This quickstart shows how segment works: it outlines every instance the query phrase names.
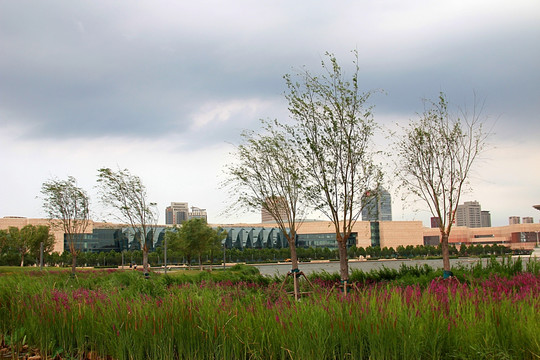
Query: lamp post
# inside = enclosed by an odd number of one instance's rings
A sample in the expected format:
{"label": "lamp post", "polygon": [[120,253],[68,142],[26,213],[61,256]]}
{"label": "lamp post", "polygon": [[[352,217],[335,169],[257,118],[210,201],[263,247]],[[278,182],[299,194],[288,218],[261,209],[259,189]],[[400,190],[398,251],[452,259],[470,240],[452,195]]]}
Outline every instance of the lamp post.
{"label": "lamp post", "polygon": [[227,268],[226,267],[226,239],[224,239],[223,246],[223,269]]}

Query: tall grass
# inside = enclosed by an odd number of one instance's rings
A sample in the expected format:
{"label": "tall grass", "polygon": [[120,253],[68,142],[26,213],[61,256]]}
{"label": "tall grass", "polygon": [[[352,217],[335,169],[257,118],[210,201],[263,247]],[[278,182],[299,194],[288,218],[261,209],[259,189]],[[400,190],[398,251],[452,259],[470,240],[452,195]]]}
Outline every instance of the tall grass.
{"label": "tall grass", "polygon": [[[540,357],[540,273],[517,271],[519,266],[513,260],[504,264],[500,274],[485,275],[488,269],[499,265],[488,263],[474,269],[478,278],[461,273],[462,279],[442,280],[433,269],[422,267],[354,274],[360,288],[345,297],[337,291],[329,295],[326,281],[332,281],[331,274],[320,282],[313,293],[297,302],[279,291],[280,282],[258,281],[258,275],[240,267],[235,273],[217,272],[192,275],[202,277],[196,281],[185,274],[153,275],[149,281],[138,271],[82,271],[74,280],[66,273],[32,272],[0,276],[0,331],[4,342],[16,348],[23,343],[38,348],[43,355],[82,359],[92,354],[115,359],[291,359],[332,359],[336,358],[375,359],[451,359],[456,358],[487,359],[500,358],[531,359]],[[421,284],[408,284],[407,277],[423,279]],[[513,266],[516,273],[502,274]]]}

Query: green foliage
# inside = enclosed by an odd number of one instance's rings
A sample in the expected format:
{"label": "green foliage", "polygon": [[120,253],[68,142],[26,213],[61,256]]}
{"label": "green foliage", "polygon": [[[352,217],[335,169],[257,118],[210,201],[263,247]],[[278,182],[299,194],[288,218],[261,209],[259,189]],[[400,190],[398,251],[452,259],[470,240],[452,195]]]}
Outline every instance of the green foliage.
{"label": "green foliage", "polygon": [[40,249],[42,241],[45,254],[49,252],[54,248],[54,237],[50,232],[49,226],[41,225],[35,226],[29,224],[20,229],[16,227],[9,227],[7,231],[0,230],[0,265],[15,264],[15,253],[18,257],[18,262],[22,267],[26,263],[34,264],[38,262],[40,255]]}
{"label": "green foliage", "polygon": [[227,165],[228,178],[225,185],[229,186],[233,210],[243,210],[247,209],[256,210],[264,209],[274,220],[286,238],[291,249],[292,263],[297,264],[297,256],[294,250],[297,229],[303,220],[308,205],[304,197],[305,193],[304,186],[305,182],[304,161],[300,157],[292,137],[277,120],[271,121],[262,120],[262,131],[242,131],[242,142],[236,149],[234,154],[238,162]]}
{"label": "green foliage", "polygon": [[54,220],[60,220],[60,224],[53,222],[52,224],[61,228],[68,237],[68,241],[73,242],[76,234],[84,233],[89,221],[89,199],[85,191],[77,185],[76,178],[69,176],[67,180],[50,179],[42,184],[41,193],[43,197],[43,207],[49,219]]}
{"label": "green foliage", "polygon": [[336,231],[339,251],[341,276],[345,280],[348,276],[348,268],[346,242],[352,231],[352,227],[360,215],[362,208],[362,198],[366,191],[379,188],[382,175],[380,169],[373,161],[372,139],[376,126],[373,118],[372,107],[367,104],[371,92],[361,93],[358,81],[359,68],[358,53],[355,52],[354,70],[351,77],[346,76],[334,55],[326,53],[328,60],[321,62],[322,74],[316,75],[305,69],[294,76],[286,75],[285,79],[288,89],[286,96],[291,116],[295,122],[287,129],[293,136],[300,155],[305,164],[304,170],[308,200],[316,209],[324,214],[333,222]]}
{"label": "green foliage", "polygon": [[148,254],[149,248],[148,244],[151,240],[154,233],[151,227],[156,225],[158,217],[156,203],[150,202],[147,198],[147,192],[146,188],[139,177],[131,174],[128,169],[114,171],[109,168],[102,168],[98,170],[98,183],[101,202],[111,211],[110,215],[114,217],[119,221],[128,223],[139,238],[143,255],[143,267],[148,272]]}
{"label": "green foliage", "polygon": [[417,121],[412,121],[403,131],[401,135],[395,137],[394,152],[398,155],[395,163],[396,171],[395,175],[405,193],[410,194],[425,202],[434,217],[438,218],[440,223],[442,252],[444,267],[449,270],[449,258],[448,239],[461,195],[467,186],[471,169],[476,159],[485,148],[485,141],[488,135],[483,129],[481,120],[475,104],[472,115],[462,111],[461,116],[452,114],[445,94],[441,92],[436,101],[425,100],[425,111]]}
{"label": "green foliage", "polygon": [[199,218],[193,218],[183,223],[180,229],[176,227],[170,230],[167,230],[165,235],[168,246],[172,251],[177,251],[184,255],[187,259],[189,267],[191,264],[191,258],[197,257],[200,267],[202,267],[202,258],[204,254],[213,253],[221,249],[221,241],[223,234],[219,231],[213,229],[207,225],[206,220]]}
{"label": "green foliage", "polygon": [[[284,293],[279,293],[277,284],[258,284],[248,281],[211,281],[204,274],[198,283],[180,282],[175,276],[153,274],[148,281],[140,271],[80,271],[75,279],[65,272],[24,272],[0,276],[0,331],[4,343],[11,346],[15,353],[24,345],[39,349],[41,357],[137,359],[237,359],[341,359],[346,358],[373,359],[481,359],[504,358],[529,359],[540,353],[537,333],[540,314],[537,310],[540,303],[538,275],[521,273],[507,279],[494,275],[467,283],[436,278],[425,287],[415,285],[399,286],[384,282],[367,285],[344,296],[336,291],[330,294],[320,286],[297,302]],[[431,269],[409,267],[396,271],[413,276],[431,273]],[[247,269],[245,265],[229,273],[230,277]],[[395,273],[383,270],[381,276]],[[504,268],[515,265],[505,263]]]}

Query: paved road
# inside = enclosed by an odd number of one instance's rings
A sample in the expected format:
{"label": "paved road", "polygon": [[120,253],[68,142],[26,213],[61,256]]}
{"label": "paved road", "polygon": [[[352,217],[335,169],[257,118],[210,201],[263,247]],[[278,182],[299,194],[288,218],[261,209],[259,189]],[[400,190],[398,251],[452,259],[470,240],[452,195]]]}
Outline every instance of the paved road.
{"label": "paved road", "polygon": [[[435,269],[442,268],[442,258],[435,260],[389,260],[367,261],[359,261],[349,260],[349,269],[359,269],[368,272],[374,269],[379,269],[383,267],[394,269],[399,269],[402,263],[411,266],[427,264]],[[312,263],[301,263],[298,268],[306,274],[325,271],[329,273],[335,273],[339,272],[339,262]],[[290,263],[281,263],[277,264],[264,264],[252,265],[259,269],[262,275],[284,275],[292,269]],[[467,266],[475,263],[479,261],[486,263],[490,259],[466,258],[450,259],[451,267],[460,264]],[[524,264],[528,259],[528,257],[523,258]]]}

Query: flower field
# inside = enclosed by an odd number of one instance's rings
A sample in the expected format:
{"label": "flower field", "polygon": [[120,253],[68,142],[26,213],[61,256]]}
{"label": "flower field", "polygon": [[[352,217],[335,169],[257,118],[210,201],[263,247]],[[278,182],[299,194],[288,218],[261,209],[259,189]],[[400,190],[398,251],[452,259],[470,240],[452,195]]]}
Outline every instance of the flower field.
{"label": "flower field", "polygon": [[30,352],[58,359],[386,359],[538,359],[540,355],[540,275],[538,271],[522,272],[509,276],[494,274],[464,280],[435,278],[426,285],[401,285],[395,282],[358,283],[358,289],[344,296],[337,289],[331,292],[327,281],[317,281],[313,292],[296,303],[291,296],[279,292],[280,283],[276,281],[252,281],[247,278],[228,276],[233,280],[220,280],[178,281],[174,276],[153,274],[149,280],[138,271],[81,271],[74,280],[65,272],[39,272],[0,275],[0,341],[16,354],[26,344]]}

